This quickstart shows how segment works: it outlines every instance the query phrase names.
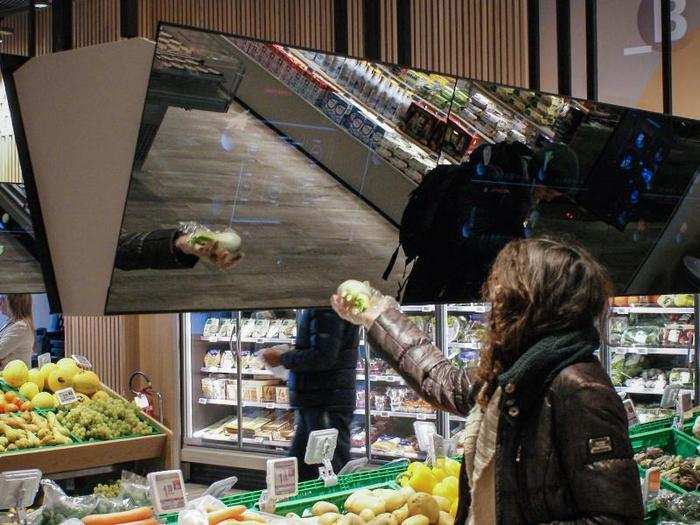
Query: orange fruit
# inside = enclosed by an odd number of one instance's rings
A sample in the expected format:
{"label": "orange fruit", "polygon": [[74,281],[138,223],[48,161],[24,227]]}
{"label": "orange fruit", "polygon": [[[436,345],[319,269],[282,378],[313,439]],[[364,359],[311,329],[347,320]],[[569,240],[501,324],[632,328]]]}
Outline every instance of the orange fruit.
{"label": "orange fruit", "polygon": [[5,393],[5,400],[11,403],[12,402],[17,399],[17,395],[14,392],[10,391]]}

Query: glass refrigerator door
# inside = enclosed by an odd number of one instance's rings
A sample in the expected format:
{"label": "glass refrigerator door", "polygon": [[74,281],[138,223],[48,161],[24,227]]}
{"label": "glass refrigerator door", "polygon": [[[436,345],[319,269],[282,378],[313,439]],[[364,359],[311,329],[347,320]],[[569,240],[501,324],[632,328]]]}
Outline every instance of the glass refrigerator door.
{"label": "glass refrigerator door", "polygon": [[230,421],[237,421],[237,363],[235,339],[238,329],[238,315],[232,312],[203,312],[183,314],[182,318],[184,350],[183,355],[183,376],[185,380],[185,444],[224,447],[238,447],[239,443],[235,433],[230,432]]}
{"label": "glass refrigerator door", "polygon": [[[442,306],[443,315],[446,320],[443,336],[443,347],[449,360],[458,368],[474,370],[478,365],[480,351],[486,328],[486,318],[488,305],[481,303],[473,304],[455,304]],[[445,414],[448,437],[456,437],[461,444],[460,434],[464,431],[466,417],[449,414]]]}
{"label": "glass refrigerator door", "polygon": [[[414,421],[433,421],[438,427],[438,414],[429,404],[421,399],[389,365],[378,354],[373,354],[370,347],[369,373],[370,405],[369,415],[370,423],[370,457],[374,460],[389,460],[402,457],[423,459],[425,455],[418,450],[414,429]],[[435,306],[402,307],[402,311],[413,319],[415,323],[436,341],[437,320]]]}
{"label": "glass refrigerator door", "polygon": [[622,397],[632,399],[641,423],[674,415],[674,409],[660,407],[666,386],[678,386],[695,394],[695,371],[696,323],[693,295],[662,295],[658,296],[634,296],[613,298],[608,321],[608,334],[610,373],[613,383]]}

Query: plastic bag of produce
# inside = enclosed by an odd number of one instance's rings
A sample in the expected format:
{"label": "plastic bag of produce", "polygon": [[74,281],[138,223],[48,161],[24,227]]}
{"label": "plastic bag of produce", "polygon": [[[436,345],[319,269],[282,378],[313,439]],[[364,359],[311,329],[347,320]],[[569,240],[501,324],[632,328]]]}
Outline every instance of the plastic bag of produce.
{"label": "plastic bag of produce", "polygon": [[121,489],[120,496],[131,501],[134,509],[143,506],[151,506],[152,504],[150,496],[148,480],[144,477],[126,470],[122,471],[121,482]]}
{"label": "plastic bag of produce", "polygon": [[212,245],[217,242],[219,248],[228,251],[231,255],[236,256],[241,255],[242,247],[242,238],[231,228],[226,228],[219,230],[213,230],[195,222],[187,222],[179,224],[179,230],[186,234],[190,235],[188,243],[194,246],[199,246],[203,247]]}
{"label": "plastic bag of produce", "polygon": [[651,347],[660,345],[660,327],[656,326],[636,326],[626,329],[622,335],[621,341],[624,346],[646,346]]}

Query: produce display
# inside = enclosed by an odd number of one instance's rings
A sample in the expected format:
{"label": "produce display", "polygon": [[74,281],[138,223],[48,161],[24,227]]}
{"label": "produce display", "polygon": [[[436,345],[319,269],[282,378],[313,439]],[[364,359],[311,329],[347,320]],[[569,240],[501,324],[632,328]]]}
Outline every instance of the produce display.
{"label": "produce display", "polygon": [[661,476],[668,481],[688,491],[696,491],[700,485],[700,457],[695,457],[685,458],[681,456],[668,454],[662,449],[657,447],[649,447],[645,451],[635,454],[634,459],[642,468],[647,469],[654,467],[658,467],[661,471]]}
{"label": "produce display", "polygon": [[143,436],[152,434],[154,430],[149,424],[140,417],[141,413],[136,405],[119,398],[113,398],[102,391],[94,394],[92,399],[85,399],[81,402],[65,406],[60,408],[56,419],[68,429],[70,433],[82,441],[103,440],[109,440],[129,436]]}
{"label": "produce display", "polygon": [[674,518],[674,521],[664,520],[663,524],[680,523],[696,523],[700,522],[700,495],[693,493],[677,494],[670,491],[662,490],[653,502],[657,507],[664,510]]}
{"label": "produce display", "polygon": [[20,414],[0,414],[0,453],[54,445],[63,445],[73,443],[69,431],[60,423],[54,413],[48,411],[44,416],[34,412],[24,412]]}

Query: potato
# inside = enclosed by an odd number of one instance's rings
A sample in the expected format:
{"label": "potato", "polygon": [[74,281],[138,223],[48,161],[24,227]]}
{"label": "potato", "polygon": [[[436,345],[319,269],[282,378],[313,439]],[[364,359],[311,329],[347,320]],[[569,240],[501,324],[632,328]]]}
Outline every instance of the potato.
{"label": "potato", "polygon": [[439,506],[441,511],[448,512],[449,512],[451,504],[450,500],[444,497],[440,496],[432,496],[437,502]]}
{"label": "potato", "polygon": [[[366,495],[362,494],[348,499],[345,504],[345,509],[349,512],[360,514],[362,516],[361,512],[365,509],[371,510],[375,516],[384,513],[386,509],[385,501],[374,495]],[[365,521],[369,521],[366,518]]]}
{"label": "potato", "polygon": [[339,513],[339,510],[337,506],[329,502],[323,501],[319,501],[313,505],[311,512],[315,516],[321,516],[327,513]]}
{"label": "potato", "polygon": [[390,513],[384,513],[377,516],[367,524],[370,525],[399,525],[397,521]]}
{"label": "potato", "polygon": [[358,514],[366,507],[362,506],[357,501],[367,497],[374,497],[371,491],[367,489],[361,489],[351,494],[346,500],[344,506],[346,512],[352,512]]}
{"label": "potato", "polygon": [[370,509],[363,509],[359,514],[360,520],[361,518],[364,522],[368,523],[375,518],[375,513]]}
{"label": "potato", "polygon": [[252,521],[260,523],[267,523],[268,521],[265,517],[253,512],[249,511],[245,511],[242,516],[244,521]]}
{"label": "potato", "polygon": [[408,518],[400,525],[429,525],[429,520],[427,516],[421,515],[416,515]]}
{"label": "potato", "polygon": [[401,491],[389,489],[377,489],[372,493],[376,496],[384,500],[386,512],[392,512],[405,504],[407,498],[406,494],[401,493]]}
{"label": "potato", "polygon": [[347,513],[345,516],[349,519],[350,523],[350,525],[364,525],[364,520],[354,513]]}
{"label": "potato", "polygon": [[439,520],[439,525],[454,525],[454,518],[448,513],[450,512],[440,511]]}
{"label": "potato", "polygon": [[415,495],[416,491],[411,487],[410,486],[406,486],[406,487],[401,488],[399,492],[403,495],[404,495],[407,501],[411,496]]}
{"label": "potato", "polygon": [[404,504],[404,505],[397,509],[392,512],[392,514],[397,520],[400,524],[407,519],[409,515],[408,512],[408,508],[407,504]]}
{"label": "potato", "polygon": [[408,505],[409,516],[422,515],[427,517],[431,525],[437,524],[439,520],[440,507],[438,503],[431,495],[424,493],[418,493],[408,499],[407,505]]}
{"label": "potato", "polygon": [[295,519],[297,520],[302,518],[298,515],[294,513],[288,513],[284,516],[288,519]]}
{"label": "potato", "polygon": [[336,512],[328,512],[318,517],[318,522],[322,525],[332,525],[340,518],[340,514]]}
{"label": "potato", "polygon": [[335,523],[335,525],[351,525],[351,521],[349,517],[346,515],[341,515]]}

